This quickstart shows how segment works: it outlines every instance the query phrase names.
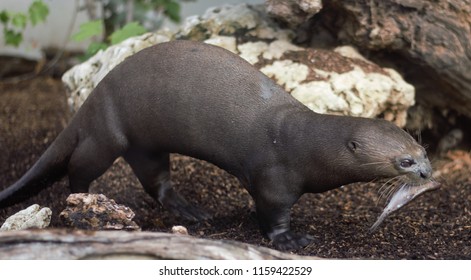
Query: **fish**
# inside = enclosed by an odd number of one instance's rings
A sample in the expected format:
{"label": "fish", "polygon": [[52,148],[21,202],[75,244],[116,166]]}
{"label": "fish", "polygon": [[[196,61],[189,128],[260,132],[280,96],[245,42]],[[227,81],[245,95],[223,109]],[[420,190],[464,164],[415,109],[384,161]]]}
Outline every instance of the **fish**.
{"label": "fish", "polygon": [[372,234],[386,218],[393,213],[400,209],[406,205],[414,199],[425,192],[433,190],[438,189],[441,184],[435,181],[430,181],[426,183],[421,185],[411,185],[405,184],[400,187],[394,194],[390,199],[380,215],[368,231]]}

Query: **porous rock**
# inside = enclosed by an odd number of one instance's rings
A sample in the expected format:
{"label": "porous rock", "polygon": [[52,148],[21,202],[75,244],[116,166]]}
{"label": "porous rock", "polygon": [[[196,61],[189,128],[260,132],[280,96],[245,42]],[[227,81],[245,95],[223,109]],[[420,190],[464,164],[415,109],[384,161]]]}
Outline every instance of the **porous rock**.
{"label": "porous rock", "polygon": [[140,227],[132,220],[135,215],[131,209],[123,205],[119,205],[113,199],[108,199],[105,195],[100,194],[76,193],[70,195],[67,199],[67,208],[60,213],[60,217],[64,224],[73,228],[89,230],[140,230]]}
{"label": "porous rock", "polygon": [[281,20],[288,24],[290,27],[294,28],[307,21],[313,16],[319,12],[322,8],[322,0],[266,0],[266,4],[268,13],[272,16]]}
{"label": "porous rock", "polygon": [[170,40],[170,35],[162,31],[157,34],[149,33],[139,36],[130,38],[116,45],[111,46],[104,51],[100,51],[85,62],[75,66],[65,73],[62,78],[63,82],[66,86],[68,94],[68,104],[72,111],[77,111],[83,102],[85,101],[89,94],[95,87],[106,75],[110,71],[127,57],[143,49],[156,44]]}
{"label": "porous rock", "polygon": [[381,116],[401,126],[405,126],[407,109],[414,104],[414,88],[403,80],[399,74],[392,69],[382,68],[362,57],[354,48],[346,46],[333,50],[319,50],[301,47],[292,43],[295,34],[290,30],[281,28],[267,13],[263,7],[243,4],[234,6],[228,5],[209,9],[203,16],[193,16],[186,19],[179,30],[172,34],[151,33],[130,39],[99,53],[84,63],[73,68],[62,77],[68,90],[69,102],[73,110],[77,110],[88,95],[106,73],[126,57],[138,51],[133,46],[148,46],[173,39],[185,39],[198,40],[223,47],[241,56],[285,88],[290,93],[314,111],[322,113],[368,117]]}
{"label": "porous rock", "polygon": [[298,51],[293,51],[286,53],[278,60],[261,68],[262,72],[273,78],[297,99],[314,111],[322,113],[367,117],[372,118],[382,114],[385,119],[395,122],[398,126],[405,126],[408,108],[414,104],[414,87],[404,81],[395,70],[381,67],[364,59],[357,51],[352,55],[353,49],[347,56],[343,50],[345,48],[351,49],[351,47],[344,47],[333,51],[309,49]]}
{"label": "porous rock", "polygon": [[42,208],[37,204],[34,204],[25,209],[20,211],[6,219],[6,220],[0,229],[0,231],[8,231],[29,229],[33,228],[37,228],[41,229],[49,226],[51,219],[52,212],[51,209],[46,207]]}

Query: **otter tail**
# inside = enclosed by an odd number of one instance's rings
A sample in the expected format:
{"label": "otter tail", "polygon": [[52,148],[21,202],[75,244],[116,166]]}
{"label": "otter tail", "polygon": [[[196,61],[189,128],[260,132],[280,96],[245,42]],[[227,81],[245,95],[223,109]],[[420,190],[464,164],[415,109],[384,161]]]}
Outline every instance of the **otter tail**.
{"label": "otter tail", "polygon": [[66,175],[68,163],[77,143],[76,131],[69,126],[61,132],[55,140],[38,160],[17,182],[0,192],[0,209],[20,202],[37,194],[49,184],[61,178]]}

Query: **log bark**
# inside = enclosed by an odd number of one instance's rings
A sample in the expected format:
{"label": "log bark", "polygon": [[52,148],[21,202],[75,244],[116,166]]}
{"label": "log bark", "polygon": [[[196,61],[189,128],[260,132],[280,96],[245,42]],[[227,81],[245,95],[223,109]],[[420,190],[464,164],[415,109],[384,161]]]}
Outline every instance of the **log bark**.
{"label": "log bark", "polygon": [[[405,58],[414,73],[410,73],[413,78],[421,76],[426,85],[426,90],[418,93],[419,97],[438,107],[445,108],[451,108],[471,118],[471,1],[467,0],[360,0],[327,0],[323,2],[324,8],[321,21],[335,31],[338,39],[346,43],[353,43],[361,48],[376,51],[396,53]],[[413,68],[412,64],[419,65]]]}
{"label": "log bark", "polygon": [[245,260],[254,259],[316,259],[311,257],[306,257],[285,253],[270,249],[233,241],[200,239],[188,236],[164,233],[150,232],[98,231],[74,231],[59,229],[53,230],[29,230],[4,232],[0,233],[0,259],[227,259],[241,259]]}

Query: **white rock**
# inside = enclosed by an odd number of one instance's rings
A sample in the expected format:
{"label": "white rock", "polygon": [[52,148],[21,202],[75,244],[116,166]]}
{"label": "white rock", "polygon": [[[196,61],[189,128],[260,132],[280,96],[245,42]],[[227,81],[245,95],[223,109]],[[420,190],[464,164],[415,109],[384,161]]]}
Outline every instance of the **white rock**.
{"label": "white rock", "polygon": [[259,62],[259,59],[262,55],[268,48],[268,44],[260,41],[261,42],[249,42],[238,46],[238,49],[240,53],[239,55],[250,63],[255,64]]}
{"label": "white rock", "polygon": [[41,209],[39,205],[35,204],[23,210],[22,210],[6,219],[6,220],[0,229],[0,231],[6,231],[21,230],[33,228],[46,228],[50,224],[52,212],[51,209],[45,207]]}
{"label": "white rock", "polygon": [[332,88],[330,83],[325,81],[312,81],[314,82],[304,83],[295,88],[291,93],[295,98],[299,100],[309,108],[314,111],[320,113],[324,113],[343,112],[349,109],[348,103],[340,96],[335,94]]}
{"label": "white rock", "polygon": [[[324,71],[319,71],[319,76],[326,78],[326,81],[317,81],[304,83],[300,80],[298,85],[291,83],[293,88],[292,95],[313,110],[319,113],[327,113],[356,116],[367,117],[371,118],[381,114],[388,110],[392,103],[396,108],[395,118],[389,119],[400,126],[405,126],[407,108],[414,104],[414,88],[403,80],[396,72],[389,75],[378,73],[366,73],[359,66],[354,66],[352,71],[339,74],[334,72],[328,73]],[[386,72],[390,74],[391,69]]]}
{"label": "white rock", "polygon": [[[63,77],[63,82],[68,86],[69,102],[74,111],[78,109],[91,91],[106,74],[126,57],[146,47],[175,38],[198,40],[223,47],[239,55],[250,63],[256,65],[264,73],[273,79],[296,98],[316,112],[334,114],[368,117],[372,118],[381,115],[400,126],[405,125],[408,108],[414,104],[415,92],[413,86],[405,82],[397,72],[391,69],[381,68],[366,59],[352,46],[341,46],[332,51],[323,51],[322,55],[316,57],[316,51],[312,52],[313,57],[291,56],[297,52],[306,54],[309,50],[295,45],[291,42],[294,33],[279,26],[268,16],[263,8],[241,4],[236,6],[225,5],[221,7],[211,8],[201,16],[190,17],[185,20],[181,29],[173,34],[163,32],[151,33],[129,39],[94,56],[86,62],[71,69]],[[242,33],[244,37],[240,41],[238,36]]]}
{"label": "white rock", "polygon": [[237,54],[237,48],[236,39],[235,37],[225,36],[214,36],[204,41],[205,43],[218,46],[226,49],[232,52]]}
{"label": "white rock", "polygon": [[295,45],[291,43],[286,40],[277,40],[270,43],[270,44],[268,48],[263,54],[263,58],[266,59],[270,60],[275,59],[280,59],[286,52],[291,51],[300,51],[304,50],[304,49]]}
{"label": "white rock", "polygon": [[78,109],[91,92],[107,73],[127,57],[143,49],[156,44],[168,41],[172,38],[163,31],[162,33],[147,33],[140,36],[130,38],[116,45],[110,47],[105,50],[99,52],[85,62],[75,66],[65,73],[62,78],[63,83],[65,84],[69,91],[68,103],[73,112],[78,110]]}
{"label": "white rock", "polygon": [[266,0],[265,2],[268,10],[270,14],[276,17],[281,19],[293,27],[299,26],[301,24],[305,22],[314,15],[318,13],[322,8],[322,0]]}
{"label": "white rock", "polygon": [[241,4],[239,5],[225,5],[218,7],[209,8],[202,16],[192,16],[186,19],[182,24],[182,26],[178,34],[183,37],[202,37],[202,34],[210,35],[223,33],[226,34],[231,34],[240,29],[252,29],[260,24],[260,20],[256,12],[246,4]]}
{"label": "white rock", "polygon": [[188,232],[187,228],[183,226],[173,226],[171,230],[172,233],[174,234],[185,235],[189,235]]}
{"label": "white rock", "polygon": [[296,63],[290,60],[282,60],[280,61],[275,61],[273,64],[265,66],[260,69],[264,74],[275,79],[280,85],[284,86],[286,90],[290,91],[297,87],[302,81],[306,80],[309,72],[309,68],[304,64]]}
{"label": "white rock", "polygon": [[358,59],[364,61],[368,63],[372,63],[372,62],[368,60],[360,54],[356,48],[352,46],[346,45],[345,46],[341,46],[337,47],[332,51],[334,51],[342,55],[342,56],[354,59]]}

